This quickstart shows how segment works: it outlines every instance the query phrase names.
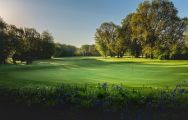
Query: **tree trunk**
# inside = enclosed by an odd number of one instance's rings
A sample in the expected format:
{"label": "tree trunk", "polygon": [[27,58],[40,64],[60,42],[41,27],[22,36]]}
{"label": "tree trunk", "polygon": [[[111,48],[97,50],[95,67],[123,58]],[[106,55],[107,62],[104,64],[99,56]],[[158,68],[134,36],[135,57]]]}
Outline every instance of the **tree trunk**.
{"label": "tree trunk", "polygon": [[123,58],[123,55],[125,54],[120,54],[120,58]]}
{"label": "tree trunk", "polygon": [[145,54],[147,60],[148,57],[148,54]]}
{"label": "tree trunk", "polygon": [[13,58],[13,63],[16,64],[16,60],[14,59]]}

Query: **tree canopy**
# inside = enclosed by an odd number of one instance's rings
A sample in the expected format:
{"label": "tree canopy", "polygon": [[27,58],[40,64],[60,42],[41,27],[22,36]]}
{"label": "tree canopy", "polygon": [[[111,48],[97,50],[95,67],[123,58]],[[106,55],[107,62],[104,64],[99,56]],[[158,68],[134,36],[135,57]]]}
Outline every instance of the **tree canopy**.
{"label": "tree canopy", "polygon": [[188,17],[180,18],[178,15],[178,11],[172,2],[168,0],[152,0],[150,1],[145,1],[139,4],[135,12],[129,14],[122,20],[121,25],[117,25],[112,22],[105,22],[100,25],[96,30],[95,37],[95,45],[83,45],[79,48],[72,45],[61,44],[59,43],[54,43],[54,39],[51,33],[44,31],[40,34],[35,28],[19,28],[14,25],[10,25],[5,22],[1,17],[0,19],[0,64],[6,64],[7,59],[11,58],[16,65],[16,61],[23,61],[29,64],[34,60],[39,59],[48,59],[52,57],[84,56],[98,56],[99,54],[106,58],[108,56],[121,58],[125,55],[130,55],[136,57],[140,57],[164,59],[188,59]]}
{"label": "tree canopy", "polygon": [[171,59],[179,59],[179,55],[183,55],[187,56],[187,52],[185,52],[187,41],[185,36],[187,35],[186,29],[187,31],[187,18],[180,18],[178,15],[178,11],[172,2],[168,0],[153,0],[151,1],[145,1],[139,4],[135,12],[128,15],[122,22],[121,26],[114,25],[112,22],[108,23],[102,23],[100,27],[96,30],[95,39],[97,47],[101,55],[105,56],[110,55],[112,58],[113,56],[122,57],[126,52],[136,57],[143,56],[147,58]]}
{"label": "tree canopy", "polygon": [[13,25],[9,25],[5,23],[1,18],[0,20],[0,62],[1,64],[5,64],[7,59],[10,58],[12,58],[13,62],[16,63],[16,61],[26,61],[27,65],[28,64],[32,63],[33,60],[38,59],[46,59],[51,58],[54,53],[55,48],[54,43],[54,41],[52,36],[48,31],[44,31],[41,35],[36,29],[32,28],[17,28],[17,27]]}

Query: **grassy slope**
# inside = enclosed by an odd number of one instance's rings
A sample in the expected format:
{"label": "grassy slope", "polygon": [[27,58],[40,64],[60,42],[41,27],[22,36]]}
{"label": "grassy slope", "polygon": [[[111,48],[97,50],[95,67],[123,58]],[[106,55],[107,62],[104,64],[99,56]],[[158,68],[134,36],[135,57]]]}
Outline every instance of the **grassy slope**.
{"label": "grassy slope", "polygon": [[107,82],[111,84],[118,84],[122,83],[126,86],[135,87],[141,87],[145,86],[150,87],[163,87],[167,86],[172,87],[179,83],[179,81],[188,81],[188,61],[170,61],[150,60],[142,59],[122,58],[124,59],[111,58],[105,59],[101,58],[83,57],[84,58],[79,57],[69,58],[38,61],[34,62],[34,64],[30,65],[10,65],[0,66],[0,87],[7,87],[11,88],[18,87],[27,87],[48,85],[51,86],[63,83],[78,84],[82,84],[86,83],[88,84],[95,85],[100,82],[101,83]]}

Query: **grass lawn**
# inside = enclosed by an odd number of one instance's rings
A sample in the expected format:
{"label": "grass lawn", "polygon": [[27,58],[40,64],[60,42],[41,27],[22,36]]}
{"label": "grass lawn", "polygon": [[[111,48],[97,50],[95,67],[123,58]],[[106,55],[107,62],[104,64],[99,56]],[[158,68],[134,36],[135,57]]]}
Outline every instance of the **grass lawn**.
{"label": "grass lawn", "polygon": [[14,65],[0,65],[0,87],[11,88],[29,87],[36,86],[53,86],[58,85],[62,83],[71,84],[88,84],[95,87],[98,83],[102,83],[106,82],[109,84],[122,84],[128,87],[157,87],[159,88],[168,86],[169,87],[174,87],[181,82],[186,81],[185,84],[186,88],[188,85],[188,60],[169,60],[171,61],[165,60],[164,61],[158,60],[150,60],[139,58],[140,59],[132,58],[125,58],[121,59],[115,58],[106,58],[106,59],[99,57],[72,57],[68,58],[58,58],[50,60],[46,60],[36,61],[31,65],[20,65],[22,64]]}
{"label": "grass lawn", "polygon": [[[35,61],[32,65],[17,64],[19,65],[0,65],[0,110],[1,116],[7,118],[7,114],[14,119],[20,115],[22,119],[25,116],[27,120],[29,116],[38,116],[42,117],[46,120],[51,117],[54,119],[60,119],[64,118],[73,119],[101,119],[114,120],[127,118],[131,120],[141,119],[148,120],[154,119],[167,120],[174,120],[178,119],[185,120],[187,119],[188,103],[188,94],[187,90],[188,86],[188,60],[181,61],[165,60],[164,61],[147,59],[125,58],[120,59],[116,58],[86,57],[72,57],[67,58],[59,58],[48,60]],[[103,115],[107,115],[106,119]]]}

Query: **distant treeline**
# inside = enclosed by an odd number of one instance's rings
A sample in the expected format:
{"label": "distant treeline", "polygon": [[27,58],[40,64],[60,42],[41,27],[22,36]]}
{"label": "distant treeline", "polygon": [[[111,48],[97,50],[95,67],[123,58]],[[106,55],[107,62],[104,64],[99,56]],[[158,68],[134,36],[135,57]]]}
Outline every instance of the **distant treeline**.
{"label": "distant treeline", "polygon": [[78,56],[100,56],[100,55],[95,46],[96,45],[83,45],[79,48],[76,47],[71,45],[61,44],[57,43],[56,45],[55,43],[55,52],[54,57],[63,57]]}
{"label": "distant treeline", "polygon": [[12,58],[13,63],[17,64],[16,63],[16,61],[23,61],[27,63],[28,64],[32,63],[33,60],[40,59],[49,59],[54,56],[54,57],[58,57],[79,56],[98,56],[99,54],[96,49],[94,45],[84,45],[80,48],[74,47],[76,46],[62,44],[58,43],[54,43],[54,39],[52,35],[47,31],[43,31],[42,33],[39,33],[36,29],[32,28],[18,28],[14,25],[9,25],[4,21],[0,18],[0,64],[4,64],[7,63],[7,58]]}
{"label": "distant treeline", "polygon": [[123,57],[127,53],[133,56],[138,57],[143,56],[147,58],[170,59],[188,59],[188,18],[180,18],[178,15],[178,11],[172,2],[168,0],[152,0],[150,1],[145,1],[139,4],[135,12],[131,13],[124,18],[120,26],[116,25],[112,22],[108,22],[102,23],[100,27],[96,30],[95,39],[97,48],[101,55],[105,57],[108,56],[115,57],[115,56],[119,57]]}

